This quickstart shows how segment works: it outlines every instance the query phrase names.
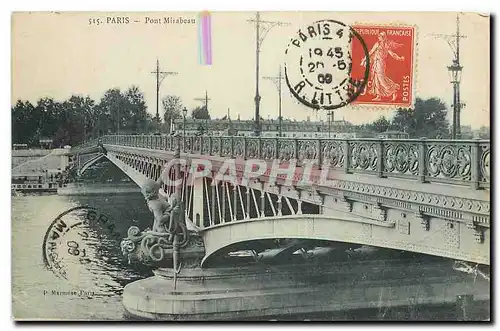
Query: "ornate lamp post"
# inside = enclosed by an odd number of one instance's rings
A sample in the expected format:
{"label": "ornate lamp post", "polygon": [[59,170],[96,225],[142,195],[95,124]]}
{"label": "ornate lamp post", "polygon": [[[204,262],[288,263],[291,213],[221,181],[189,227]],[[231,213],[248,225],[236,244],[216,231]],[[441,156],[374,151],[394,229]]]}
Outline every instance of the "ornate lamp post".
{"label": "ornate lamp post", "polygon": [[261,132],[260,113],[260,105],[261,97],[259,94],[259,68],[260,60],[259,53],[260,53],[262,44],[267,34],[273,27],[278,26],[283,26],[290,25],[290,23],[274,21],[266,21],[260,19],[260,14],[258,11],[254,20],[248,20],[248,22],[254,23],[256,28],[256,93],[254,98],[255,104],[255,109],[254,132],[255,136],[260,136]]}
{"label": "ornate lamp post", "polygon": [[185,150],[186,132],[186,118],[188,110],[185,106],[183,109],[183,152],[187,151]]}
{"label": "ornate lamp post", "polygon": [[452,65],[447,67],[450,75],[450,81],[453,85],[453,114],[452,135],[452,139],[460,138],[461,133],[460,130],[460,111],[463,105],[460,101],[460,85],[462,73],[462,67],[459,63],[455,58]]}

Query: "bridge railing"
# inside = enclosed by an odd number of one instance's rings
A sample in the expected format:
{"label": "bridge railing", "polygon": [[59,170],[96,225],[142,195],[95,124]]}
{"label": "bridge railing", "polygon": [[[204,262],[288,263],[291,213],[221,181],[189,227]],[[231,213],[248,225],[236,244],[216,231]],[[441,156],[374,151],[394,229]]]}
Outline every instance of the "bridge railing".
{"label": "bridge railing", "polygon": [[189,136],[181,137],[154,135],[115,135],[101,137],[104,144],[174,151],[179,140],[181,151],[186,153],[234,158],[289,161],[296,158],[298,167],[312,161],[319,165],[341,170],[347,173],[371,174],[383,178],[390,177],[414,179],[420,182],[437,182],[470,186],[475,189],[490,187],[490,140],[383,139],[353,139],[275,138],[228,136]]}
{"label": "bridge railing", "polygon": [[71,148],[71,152],[74,153],[78,153],[86,149],[91,148],[97,147],[98,141],[100,139],[95,138],[94,139],[90,139],[76,146],[74,146]]}

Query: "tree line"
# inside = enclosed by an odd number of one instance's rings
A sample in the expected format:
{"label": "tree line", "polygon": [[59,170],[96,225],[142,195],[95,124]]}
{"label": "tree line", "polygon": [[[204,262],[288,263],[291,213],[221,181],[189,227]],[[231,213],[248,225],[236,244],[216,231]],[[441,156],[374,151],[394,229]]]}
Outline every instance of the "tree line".
{"label": "tree line", "polygon": [[[113,88],[106,91],[100,100],[96,101],[89,96],[73,95],[68,99],[63,101],[58,101],[48,97],[41,98],[34,104],[28,101],[19,100],[11,107],[12,135],[12,143],[24,143],[30,146],[38,146],[41,138],[51,138],[53,147],[61,147],[67,145],[76,145],[86,140],[108,134],[135,134],[158,132],[170,133],[170,119],[181,118],[183,106],[178,96],[167,96],[162,99],[163,114],[163,123],[159,123],[148,113],[144,95],[136,85],[122,91],[118,88]],[[205,107],[198,107],[191,110],[191,116],[195,118],[211,118]]]}
{"label": "tree line", "polygon": [[27,101],[18,100],[12,108],[12,143],[25,143],[31,146],[37,146],[40,138],[52,138],[53,146],[58,147],[66,145],[75,145],[87,139],[94,138],[109,133],[138,133],[150,130],[152,118],[148,113],[143,93],[135,85],[124,91],[116,88],[107,90],[98,102],[88,96],[72,95],[68,100],[58,101],[47,97],[39,99],[35,105]]}
{"label": "tree line", "polygon": [[[445,104],[438,98],[432,98],[426,99],[416,98],[414,108],[398,108],[392,119],[389,119],[383,116],[380,117],[372,123],[366,124],[360,126],[361,132],[365,132],[380,133],[388,131],[398,131],[408,133],[410,138],[449,139],[451,138],[451,126],[447,118],[447,109]],[[461,139],[471,139],[477,137],[483,139],[490,139],[490,129],[486,126],[482,126],[477,132],[477,136],[470,132],[462,132]]]}
{"label": "tree line", "polygon": [[[73,95],[68,100],[58,101],[47,97],[39,99],[35,105],[27,101],[18,100],[12,108],[12,143],[25,143],[31,146],[37,146],[40,138],[51,138],[54,147],[60,147],[66,145],[76,145],[86,140],[108,134],[136,134],[158,132],[169,133],[171,121],[183,118],[183,116],[199,119],[211,119],[210,114],[205,106],[200,106],[185,112],[180,96],[166,95],[162,100],[163,116],[159,123],[148,113],[144,95],[137,86],[133,86],[123,91],[118,88],[108,89],[98,102],[87,96]],[[357,131],[368,135],[389,131],[407,132],[411,138],[425,137],[430,138],[450,138],[450,126],[448,122],[446,105],[437,98],[423,99],[417,98],[413,108],[399,108],[391,120],[383,116],[371,123],[357,126]],[[489,130],[484,130],[484,136],[489,138]]]}
{"label": "tree line", "polygon": [[417,138],[424,137],[432,139],[437,138],[450,138],[450,125],[447,119],[447,112],[446,105],[440,99],[436,98],[425,99],[416,98],[415,103],[413,108],[398,108],[392,119],[389,119],[384,116],[380,117],[372,123],[364,124],[360,126],[360,131],[368,133],[380,133],[388,131],[396,131],[408,133],[411,138]]}

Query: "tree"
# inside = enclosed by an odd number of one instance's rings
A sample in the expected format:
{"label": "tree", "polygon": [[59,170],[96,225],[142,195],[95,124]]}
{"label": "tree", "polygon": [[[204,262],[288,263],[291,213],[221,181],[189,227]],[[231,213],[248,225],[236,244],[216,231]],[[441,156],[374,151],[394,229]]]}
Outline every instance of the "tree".
{"label": "tree", "polygon": [[33,114],[33,120],[35,121],[38,128],[38,136],[49,137],[53,137],[55,133],[61,125],[61,121],[64,115],[64,110],[63,106],[59,101],[55,101],[51,98],[43,98],[38,100],[35,110]]}
{"label": "tree", "polygon": [[210,115],[206,107],[204,106],[199,106],[192,110],[192,118],[195,119],[211,119]]}
{"label": "tree", "polygon": [[147,108],[143,93],[139,90],[137,86],[132,86],[123,93],[117,88],[111,89],[106,91],[99,104],[99,131],[108,132],[115,132],[124,134],[129,133],[140,133],[148,130],[149,126],[150,117],[148,117]]}
{"label": "tree", "polygon": [[391,124],[384,116],[382,116],[372,123],[372,124],[374,131],[378,132],[379,133],[384,132],[388,130]]}
{"label": "tree", "polygon": [[99,106],[102,116],[101,115],[102,122],[101,124],[104,132],[113,132],[118,133],[124,126],[124,113],[126,110],[124,106],[126,101],[118,88],[114,88],[106,91],[100,101]]}
{"label": "tree", "polygon": [[417,98],[413,109],[407,109],[399,108],[396,113],[392,121],[392,126],[399,131],[407,132],[412,137],[422,137],[433,138],[440,137],[444,138],[449,136],[449,124],[446,118],[446,107],[444,103],[437,98],[432,98],[425,100]]}
{"label": "tree", "polygon": [[128,109],[127,116],[125,126],[127,131],[131,132],[138,133],[145,130],[147,125],[146,124],[148,120],[146,103],[145,102],[143,93],[139,90],[137,86],[132,86],[126,91],[124,96],[126,100],[124,107]]}
{"label": "tree", "polygon": [[[88,138],[87,132],[91,131],[90,122],[90,117],[95,106],[94,100],[89,97],[85,97],[74,95],[62,103],[58,103],[61,111],[57,111],[58,116],[56,120],[57,126],[54,132],[50,132],[53,139],[54,146],[75,145],[80,143],[84,140]],[[41,107],[43,103],[50,110],[51,104],[40,100],[37,108]],[[45,125],[41,129],[48,129]],[[49,110],[45,112],[47,113],[51,112]]]}
{"label": "tree", "polygon": [[488,126],[481,126],[477,131],[477,137],[481,139],[490,139],[490,127]]}
{"label": "tree", "polygon": [[170,132],[170,126],[171,120],[176,120],[174,119],[183,118],[181,114],[183,107],[180,97],[172,95],[167,95],[162,100],[162,104],[164,112],[164,122],[167,127],[167,131]]}
{"label": "tree", "polygon": [[414,109],[408,108],[398,108],[392,120],[392,124],[393,128],[397,130],[402,132],[406,132],[410,134],[414,134],[416,130],[415,125],[414,113]]}
{"label": "tree", "polygon": [[23,143],[30,144],[33,139],[34,133],[36,129],[35,123],[32,121],[32,117],[34,109],[34,106],[28,101],[24,101],[18,100],[15,106],[11,108],[12,116],[12,143]]}

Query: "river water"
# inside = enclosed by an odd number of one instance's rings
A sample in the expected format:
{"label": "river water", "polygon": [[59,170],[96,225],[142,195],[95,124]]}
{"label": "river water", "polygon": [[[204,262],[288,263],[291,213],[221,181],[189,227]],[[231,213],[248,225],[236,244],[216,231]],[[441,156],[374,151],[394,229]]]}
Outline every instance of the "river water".
{"label": "river water", "polygon": [[[45,233],[52,222],[57,216],[71,208],[79,206],[92,206],[112,219],[116,225],[115,231],[125,238],[127,229],[133,225],[145,228],[151,216],[140,193],[135,194],[88,196],[35,195],[19,197],[12,197],[12,280],[13,316],[18,319],[69,319],[114,320],[124,319],[124,312],[121,302],[121,295],[124,287],[127,283],[153,275],[149,270],[132,269],[122,257],[119,242],[115,240],[103,240],[103,253],[99,259],[93,259],[90,263],[83,266],[86,270],[79,270],[79,277],[69,275],[67,280],[58,277],[45,267],[42,256],[42,244]],[[100,234],[96,233],[94,237],[98,238]],[[103,231],[97,228],[96,232]],[[137,222],[132,220],[142,220]]]}
{"label": "river water", "polygon": [[[151,276],[152,272],[139,266],[130,266],[121,254],[119,238],[126,237],[127,229],[133,225],[143,229],[151,225],[151,215],[140,192],[117,195],[66,196],[48,195],[32,195],[12,198],[12,278],[13,316],[17,319],[37,319],[122,320],[126,318],[121,297],[124,286],[133,281]],[[116,238],[111,238],[105,228],[97,227],[86,229],[89,234],[87,246],[90,263],[80,264],[70,261],[68,268],[76,272],[68,274],[67,279],[58,277],[44,265],[42,247],[44,237],[51,224],[61,213],[78,206],[90,206],[110,218],[115,225]],[[377,317],[369,318],[370,312],[351,313],[350,315],[326,314],[310,314],[306,316],[276,316],[278,320],[289,319],[333,320],[344,319],[377,319]],[[453,319],[454,308],[442,306],[421,315],[419,319],[428,320]],[[395,312],[394,319],[404,319],[408,312]],[[67,217],[82,217],[77,214],[67,214]],[[490,312],[486,311],[480,315],[488,316]]]}

